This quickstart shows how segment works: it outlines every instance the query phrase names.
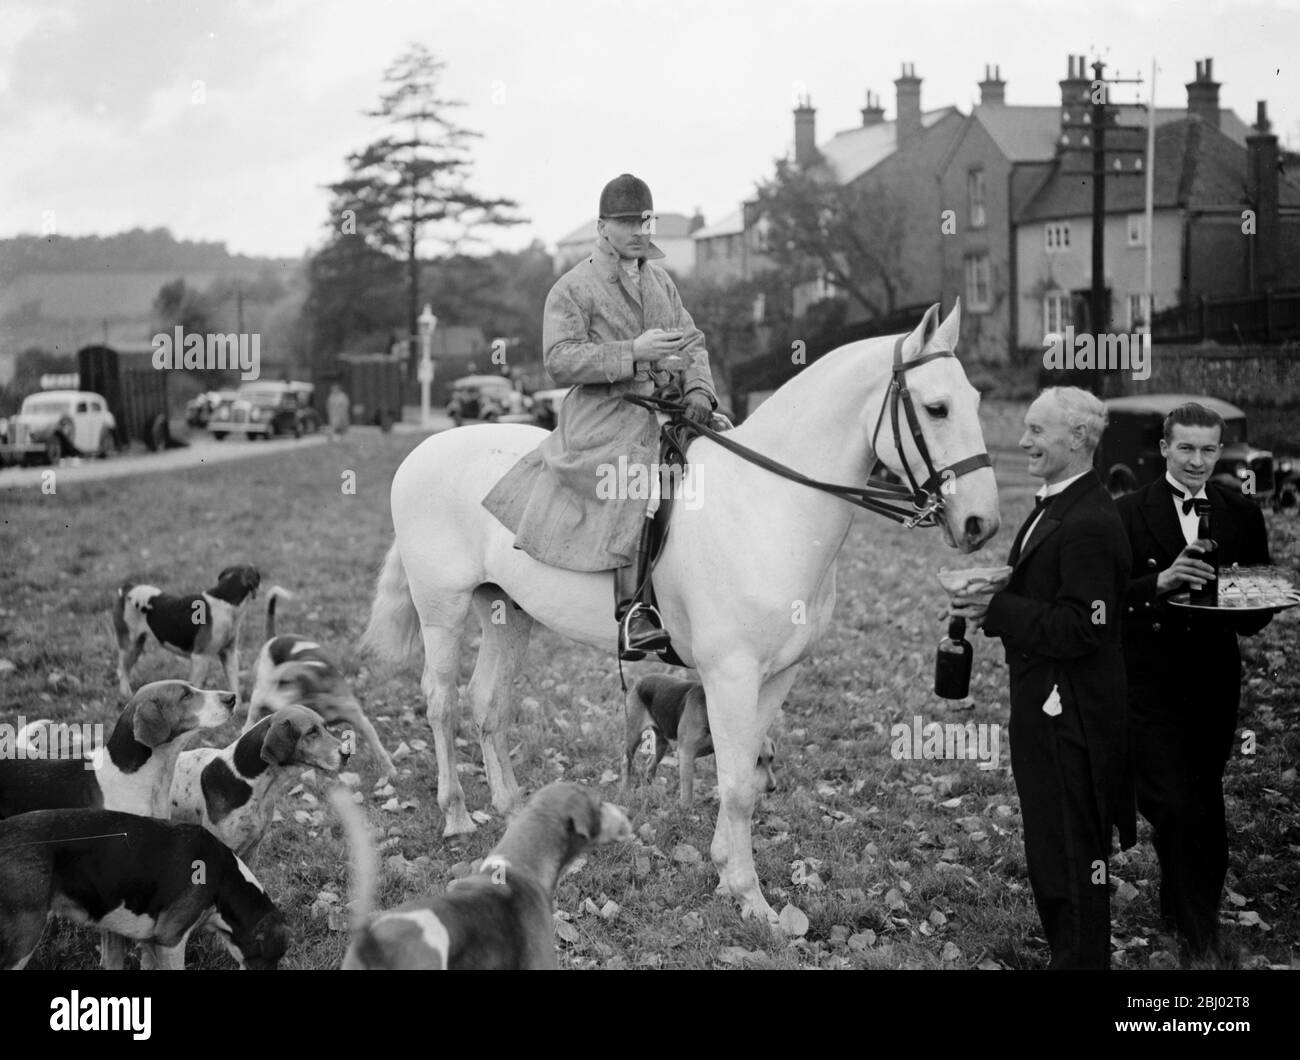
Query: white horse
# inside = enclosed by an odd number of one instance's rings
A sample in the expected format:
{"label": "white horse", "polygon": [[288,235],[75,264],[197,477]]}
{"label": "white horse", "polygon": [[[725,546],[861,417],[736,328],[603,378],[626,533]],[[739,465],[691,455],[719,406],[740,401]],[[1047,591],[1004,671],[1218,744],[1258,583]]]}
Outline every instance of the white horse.
{"label": "white horse", "polygon": [[[711,849],[723,889],[740,898],[743,911],[777,921],[758,884],[752,853],[753,774],[760,745],[806,658],[831,619],[835,596],[835,561],[855,514],[849,503],[756,466],[704,437],[689,446],[689,466],[676,503],[667,544],[653,575],[660,611],[678,654],[702,678],[715,750],[721,805]],[[567,637],[612,653],[617,650],[610,573],[579,573],[543,565],[513,547],[513,536],[480,503],[498,480],[546,434],[523,424],[458,428],[430,437],[408,455],[395,474],[390,498],[396,537],[382,568],[363,647],[391,661],[405,659],[422,639],[425,655],[422,685],[436,744],[439,804],[445,815],[444,836],[474,831],[456,769],[457,672],[464,631],[471,608],[482,623],[482,644],[468,689],[494,808],[505,814],[520,798],[508,753],[512,682],[535,620]],[[947,542],[964,553],[978,550],[999,528],[997,492],[977,416],[978,398],[954,354],[960,320],[960,303],[936,329],[937,304],[910,335],[872,338],[841,347],[806,367],[726,436],[813,478],[864,485],[877,460],[910,481],[930,481]],[[872,433],[899,408],[891,381],[905,378],[928,457],[897,424]],[[943,475],[942,495],[932,486]]]}

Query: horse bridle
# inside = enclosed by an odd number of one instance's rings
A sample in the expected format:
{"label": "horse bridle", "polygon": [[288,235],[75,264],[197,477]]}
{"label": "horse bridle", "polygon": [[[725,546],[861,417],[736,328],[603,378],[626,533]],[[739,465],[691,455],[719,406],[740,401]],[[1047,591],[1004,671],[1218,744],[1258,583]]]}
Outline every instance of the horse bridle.
{"label": "horse bridle", "polygon": [[[701,435],[760,467],[798,483],[836,496],[854,505],[887,517],[909,528],[935,526],[943,509],[945,484],[979,468],[993,466],[987,451],[972,455],[944,468],[936,469],[930,456],[905,378],[906,371],[942,357],[956,357],[951,350],[936,350],[905,362],[902,358],[902,349],[906,336],[900,336],[894,346],[891,378],[872,437],[873,452],[888,409],[895,447],[911,487],[871,477],[865,487],[846,486],[814,480],[740,444],[702,424],[680,418],[674,423],[663,425],[665,433],[674,427],[687,435]],[[900,405],[915,446],[929,476],[922,484],[917,482],[905,454],[899,416]],[[681,414],[685,409],[683,403],[624,393],[623,399],[647,409]],[[898,504],[905,500],[911,503],[910,511]]]}

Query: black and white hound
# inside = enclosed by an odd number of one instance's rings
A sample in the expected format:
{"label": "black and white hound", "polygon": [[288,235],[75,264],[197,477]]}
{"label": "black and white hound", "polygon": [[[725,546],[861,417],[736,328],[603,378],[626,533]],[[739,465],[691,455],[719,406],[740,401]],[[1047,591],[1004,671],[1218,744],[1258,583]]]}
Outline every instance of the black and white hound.
{"label": "black and white hound", "polygon": [[151,585],[127,583],[120,586],[111,616],[119,652],[118,677],[122,696],[131,696],[129,674],[139,658],[150,635],[164,648],[190,660],[190,683],[199,684],[213,661],[219,661],[239,705],[238,654],[240,625],[250,600],[254,598],[262,578],[256,568],[241,564],[223,569],[213,589],[176,596]]}

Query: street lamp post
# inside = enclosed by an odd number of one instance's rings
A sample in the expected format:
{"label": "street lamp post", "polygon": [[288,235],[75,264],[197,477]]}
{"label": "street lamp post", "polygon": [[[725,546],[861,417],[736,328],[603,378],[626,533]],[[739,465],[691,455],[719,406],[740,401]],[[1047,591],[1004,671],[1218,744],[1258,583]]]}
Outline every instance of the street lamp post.
{"label": "street lamp post", "polygon": [[430,305],[426,304],[422,313],[418,319],[421,331],[421,356],[417,376],[421,389],[421,419],[422,429],[431,430],[431,418],[430,398],[431,386],[434,376],[434,367],[432,357],[432,338],[438,319],[433,313]]}

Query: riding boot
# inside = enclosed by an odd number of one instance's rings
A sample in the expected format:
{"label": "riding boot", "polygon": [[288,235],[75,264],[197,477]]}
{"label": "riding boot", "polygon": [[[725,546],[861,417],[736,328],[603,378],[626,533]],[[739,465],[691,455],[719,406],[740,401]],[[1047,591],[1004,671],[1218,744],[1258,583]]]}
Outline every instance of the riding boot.
{"label": "riding boot", "polygon": [[638,661],[644,658],[647,652],[658,652],[669,646],[670,639],[656,610],[641,600],[638,591],[641,585],[648,543],[647,534],[643,533],[637,552],[632,563],[614,570],[615,617],[619,625],[619,655],[625,661]]}

